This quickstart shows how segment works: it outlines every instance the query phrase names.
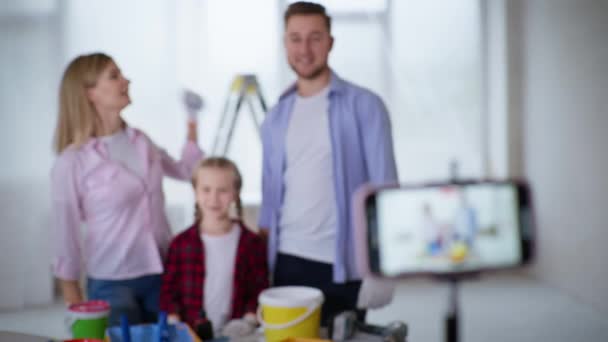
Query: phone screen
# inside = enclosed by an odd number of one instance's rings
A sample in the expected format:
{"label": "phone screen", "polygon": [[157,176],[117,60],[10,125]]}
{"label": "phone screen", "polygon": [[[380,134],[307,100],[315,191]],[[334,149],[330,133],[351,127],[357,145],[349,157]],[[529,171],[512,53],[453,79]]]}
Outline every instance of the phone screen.
{"label": "phone screen", "polygon": [[[450,273],[512,267],[520,264],[524,261],[524,257],[521,215],[522,211],[518,185],[510,183],[472,183],[467,184],[387,189],[377,192],[374,200],[368,203],[369,238],[371,267],[385,276],[395,276],[412,273]],[[369,215],[373,211],[376,215]]]}

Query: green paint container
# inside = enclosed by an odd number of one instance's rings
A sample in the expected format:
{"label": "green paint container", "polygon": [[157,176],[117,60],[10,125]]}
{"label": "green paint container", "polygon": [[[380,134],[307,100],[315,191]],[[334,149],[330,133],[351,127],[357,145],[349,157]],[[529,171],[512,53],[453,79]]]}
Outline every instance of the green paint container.
{"label": "green paint container", "polygon": [[66,320],[66,324],[72,334],[73,338],[90,338],[103,339],[108,325],[108,317],[110,309],[110,305],[106,301],[98,300],[94,300],[71,305],[70,305],[68,309]]}

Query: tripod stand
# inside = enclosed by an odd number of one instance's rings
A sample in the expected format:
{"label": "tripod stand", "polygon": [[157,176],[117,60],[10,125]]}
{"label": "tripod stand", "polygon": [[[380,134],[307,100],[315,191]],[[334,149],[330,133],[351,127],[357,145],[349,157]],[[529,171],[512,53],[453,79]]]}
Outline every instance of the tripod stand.
{"label": "tripod stand", "polygon": [[460,309],[459,286],[461,280],[474,279],[479,276],[479,272],[472,272],[463,274],[439,276],[436,279],[447,283],[449,287],[448,302],[448,306],[444,321],[444,342],[459,342],[461,333],[460,324]]}
{"label": "tripod stand", "polygon": [[[437,279],[448,283],[449,288],[448,303],[448,308],[444,320],[444,338],[445,342],[458,342],[460,339],[460,328],[459,315],[460,311],[459,284],[461,280],[477,278],[479,276],[479,272],[469,272],[450,275],[438,276]],[[459,163],[454,160],[448,165],[452,183],[458,184],[459,176]]]}

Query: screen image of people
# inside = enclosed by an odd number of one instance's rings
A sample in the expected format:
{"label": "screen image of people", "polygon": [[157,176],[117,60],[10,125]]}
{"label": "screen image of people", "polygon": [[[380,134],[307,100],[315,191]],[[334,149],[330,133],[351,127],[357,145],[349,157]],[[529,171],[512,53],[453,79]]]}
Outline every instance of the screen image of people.
{"label": "screen image of people", "polygon": [[452,272],[472,270],[483,268],[506,267],[517,264],[521,257],[521,251],[516,188],[506,184],[470,184],[412,189],[384,191],[377,198],[377,214],[381,272],[388,275],[396,275],[409,272]]}

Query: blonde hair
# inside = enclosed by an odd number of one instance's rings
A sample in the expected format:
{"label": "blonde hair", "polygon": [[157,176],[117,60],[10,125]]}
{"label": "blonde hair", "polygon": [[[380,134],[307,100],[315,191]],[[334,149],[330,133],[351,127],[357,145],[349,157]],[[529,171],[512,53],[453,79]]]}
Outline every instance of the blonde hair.
{"label": "blonde hair", "polygon": [[[242,188],[242,177],[235,163],[229,159],[224,157],[211,157],[201,160],[194,169],[192,183],[196,192],[196,188],[199,171],[205,168],[216,168],[218,169],[232,171],[234,178],[233,185],[237,195],[236,198],[236,210],[238,219],[242,221],[243,217],[243,213],[242,202],[240,197],[240,193]],[[202,218],[202,213],[197,203],[195,205],[195,220],[199,222]]]}
{"label": "blonde hair", "polygon": [[65,70],[61,81],[59,93],[59,112],[54,140],[54,150],[59,154],[66,148],[71,145],[79,146],[83,144],[98,133],[100,129],[100,122],[97,112],[87,96],[87,90],[95,86],[100,75],[103,71],[113,60],[112,58],[102,52],[79,56],[72,61]]}

